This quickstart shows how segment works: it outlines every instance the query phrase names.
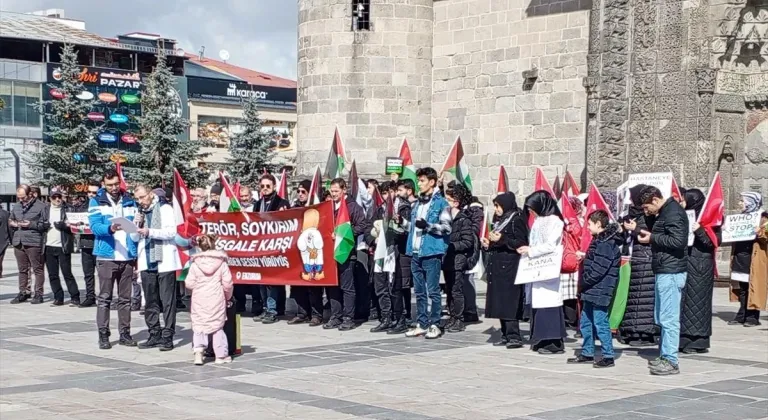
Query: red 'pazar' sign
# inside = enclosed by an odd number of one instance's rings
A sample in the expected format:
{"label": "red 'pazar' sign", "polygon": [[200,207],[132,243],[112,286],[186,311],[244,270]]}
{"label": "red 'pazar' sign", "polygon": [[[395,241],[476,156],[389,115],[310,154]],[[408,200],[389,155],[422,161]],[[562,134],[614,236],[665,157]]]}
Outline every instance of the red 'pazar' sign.
{"label": "red 'pazar' sign", "polygon": [[201,234],[213,234],[217,236],[217,249],[225,251],[228,255],[228,262],[235,284],[293,285],[310,286],[335,286],[338,282],[336,263],[334,259],[334,242],[333,237],[334,221],[332,203],[325,202],[315,206],[290,209],[275,212],[259,213],[205,213],[198,215]]}

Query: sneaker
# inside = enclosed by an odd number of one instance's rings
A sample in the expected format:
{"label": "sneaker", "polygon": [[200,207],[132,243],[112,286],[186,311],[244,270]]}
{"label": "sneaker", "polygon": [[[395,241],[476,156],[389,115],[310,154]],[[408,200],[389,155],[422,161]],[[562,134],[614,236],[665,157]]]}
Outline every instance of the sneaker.
{"label": "sneaker", "polygon": [[737,325],[741,325],[745,323],[737,320],[730,320],[732,321],[728,321],[727,325],[732,326]]}
{"label": "sneaker", "polygon": [[31,300],[31,304],[42,304],[44,301],[43,296],[41,295],[35,295]]}
{"label": "sneaker", "polygon": [[446,331],[450,333],[456,333],[461,332],[465,330],[465,325],[462,320],[457,318],[457,319],[446,328]]}
{"label": "sneaker", "polygon": [[650,368],[658,366],[662,363],[663,359],[661,357],[657,357],[657,358],[648,361],[648,367]]}
{"label": "sneaker", "polygon": [[253,321],[256,322],[261,322],[266,314],[263,312],[261,313],[255,314],[253,317]]}
{"label": "sneaker", "polygon": [[679,366],[671,364],[668,360],[662,359],[662,362],[658,365],[651,368],[650,371],[651,375],[661,376],[674,375],[680,373]]}
{"label": "sneaker", "polygon": [[512,338],[514,339],[509,339],[506,345],[507,350],[508,349],[515,349],[522,348],[523,344],[522,340]]}
{"label": "sneaker", "polygon": [[309,322],[309,326],[312,327],[316,327],[322,325],[322,318],[318,317],[312,317],[311,321]]}
{"label": "sneaker", "polygon": [[85,308],[94,306],[96,302],[95,303],[95,299],[91,298],[87,298],[79,304],[80,309],[81,308]]}
{"label": "sneaker", "polygon": [[427,332],[425,336],[426,339],[435,339],[439,338],[442,334],[442,330],[436,325],[431,325],[427,331]]}
{"label": "sneaker", "polygon": [[51,304],[52,307],[61,306],[63,306],[65,304],[63,300],[54,300]]}
{"label": "sneaker", "polygon": [[601,358],[601,359],[595,362],[594,361],[593,367],[596,368],[604,368],[613,367],[615,366],[613,358]]}
{"label": "sneaker", "polygon": [[66,304],[67,304],[71,307],[76,307],[80,306],[80,299],[78,298],[73,298],[66,302]]}
{"label": "sneaker", "polygon": [[261,321],[264,324],[273,324],[277,322],[278,322],[277,316],[274,314],[265,314]]}
{"label": "sneaker", "polygon": [[138,345],[139,349],[147,349],[157,347],[161,345],[162,343],[162,339],[159,333],[150,333],[148,340]]}
{"label": "sneaker", "polygon": [[195,351],[194,354],[194,365],[201,366],[204,364],[203,352],[201,351]]}
{"label": "sneaker", "polygon": [[305,323],[307,318],[299,316],[296,316],[286,322],[288,323],[286,324],[292,325]]}
{"label": "sneaker", "polygon": [[327,329],[328,330],[332,329],[336,329],[340,326],[342,322],[339,320],[332,319],[327,322],[327,323],[323,325],[323,329]]}
{"label": "sneaker", "polygon": [[502,335],[500,339],[492,344],[493,346],[497,346],[501,347],[502,346],[506,346],[509,342],[508,337],[503,335]]}
{"label": "sneaker", "polygon": [[754,327],[762,325],[759,321],[748,321],[743,324],[745,328],[746,327]]}
{"label": "sneaker", "polygon": [[422,336],[427,334],[427,330],[423,329],[419,326],[416,326],[410,330],[405,333],[406,338],[407,337],[417,337]]}
{"label": "sneaker", "polygon": [[30,297],[31,296],[25,293],[20,293],[9,303],[14,304],[19,304],[27,301]]}
{"label": "sneaker", "polygon": [[229,356],[222,358],[216,358],[215,363],[217,365],[224,364],[228,364],[232,362],[232,358]]}
{"label": "sneaker", "polygon": [[585,356],[580,354],[574,358],[571,358],[567,359],[567,364],[576,364],[593,363],[594,361],[594,357],[590,356]]}
{"label": "sneaker", "polygon": [[338,326],[339,331],[348,331],[353,329],[357,326],[356,325],[351,319],[344,319],[342,323]]}

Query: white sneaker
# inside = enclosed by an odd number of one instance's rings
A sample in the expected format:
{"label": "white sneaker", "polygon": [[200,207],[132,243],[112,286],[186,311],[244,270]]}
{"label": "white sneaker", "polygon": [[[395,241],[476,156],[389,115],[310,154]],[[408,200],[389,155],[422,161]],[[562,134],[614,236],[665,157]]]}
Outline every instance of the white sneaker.
{"label": "white sneaker", "polygon": [[203,355],[203,353],[201,352],[195,352],[194,355],[194,364],[198,366],[200,366],[204,364]]}
{"label": "white sneaker", "polygon": [[405,333],[406,338],[407,337],[418,337],[427,334],[427,330],[423,329],[419,326],[417,325],[416,327],[411,329]]}
{"label": "white sneaker", "polygon": [[428,330],[425,337],[427,339],[435,339],[439,338],[442,334],[442,333],[441,329],[437,326],[435,325],[431,325]]}
{"label": "white sneaker", "polygon": [[215,363],[216,364],[227,364],[232,362],[232,361],[231,357],[228,356],[224,358],[216,358]]}

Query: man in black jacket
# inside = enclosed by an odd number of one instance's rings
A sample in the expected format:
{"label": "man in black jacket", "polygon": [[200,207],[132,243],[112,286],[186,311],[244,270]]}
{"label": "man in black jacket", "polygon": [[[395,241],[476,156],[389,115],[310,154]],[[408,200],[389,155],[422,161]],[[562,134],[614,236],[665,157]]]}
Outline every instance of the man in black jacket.
{"label": "man in black jacket", "polygon": [[[78,245],[81,255],[81,263],[83,272],[86,291],[85,299],[80,303],[79,307],[83,308],[95,305],[95,276],[96,258],[93,254],[94,240],[94,235],[90,233],[80,233]],[[87,199],[74,210],[78,213],[87,213],[90,200],[96,196],[100,188],[100,183],[96,181],[89,181],[87,187]]]}
{"label": "man in black jacket", "polygon": [[[290,324],[299,324],[309,321],[310,326],[317,326],[322,325],[323,315],[323,288],[310,286],[291,286],[291,296],[296,302],[298,309],[296,316],[287,322]],[[307,205],[309,197],[309,191],[311,187],[311,180],[302,180],[297,187],[297,197],[291,205],[292,208],[303,207]]]}
{"label": "man in black jacket", "polygon": [[54,296],[53,306],[64,306],[64,294],[59,275],[60,270],[64,278],[70,297],[69,305],[74,306],[80,306],[80,292],[71,268],[71,255],[74,250],[74,237],[70,229],[70,225],[67,219],[67,211],[66,198],[63,191],[55,188],[50,191],[51,203],[47,210],[49,215],[50,227],[45,236],[45,260],[49,278],[49,282]]}
{"label": "man in black jacket", "polygon": [[664,199],[659,189],[649,185],[641,191],[640,197],[645,214],[649,216],[656,215],[656,220],[650,232],[643,230],[638,235],[638,242],[643,243],[650,243],[652,250],[652,266],[656,279],[655,287],[656,295],[656,321],[661,327],[660,357],[648,363],[652,375],[669,375],[679,373],[678,352],[680,329],[680,307],[682,291],[685,285],[687,274],[687,247],[689,226],[685,210],[672,198]]}
{"label": "man in black jacket", "polygon": [[34,197],[31,187],[23,183],[17,189],[17,201],[14,205],[9,217],[9,225],[13,231],[12,240],[19,273],[19,294],[12,300],[10,304],[18,304],[26,301],[31,297],[30,282],[31,273],[34,273],[34,294],[31,303],[36,304],[43,303],[44,285],[45,280],[43,250],[45,233],[50,227],[47,208],[46,204]]}
{"label": "man in black jacket", "polygon": [[[260,198],[254,205],[253,212],[264,212],[281,211],[290,207],[290,203],[282,197],[279,196],[275,190],[276,180],[274,176],[270,174],[263,174],[259,182]],[[276,286],[260,286],[262,300],[266,307],[261,322],[265,324],[271,324],[278,321],[278,315],[284,313],[286,293],[285,286]],[[258,321],[258,316],[253,319]]]}
{"label": "man in black jacket", "polygon": [[[356,251],[353,247],[350,257],[342,264],[337,264],[339,280],[339,285],[335,287],[329,287],[326,291],[331,302],[331,318],[322,328],[331,329],[337,328],[342,331],[350,330],[354,328],[355,301],[356,295],[354,275],[354,268],[356,261]],[[365,216],[363,209],[355,202],[351,200],[346,200],[350,221],[356,243],[359,236],[370,230],[370,221]],[[346,180],[337,178],[331,181],[330,192],[334,208],[334,217],[336,218],[342,202],[342,198],[347,196]]]}

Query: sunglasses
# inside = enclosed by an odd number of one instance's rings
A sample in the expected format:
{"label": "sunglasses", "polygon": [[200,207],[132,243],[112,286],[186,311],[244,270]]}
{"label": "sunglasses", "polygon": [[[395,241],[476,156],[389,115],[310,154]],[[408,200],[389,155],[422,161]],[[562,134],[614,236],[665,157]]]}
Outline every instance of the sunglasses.
{"label": "sunglasses", "polygon": [[270,184],[261,184],[260,187],[262,189],[268,189],[272,188],[272,185]]}
{"label": "sunglasses", "polygon": [[309,193],[305,190],[300,189],[296,191],[298,192],[296,193],[301,194],[305,194]]}

